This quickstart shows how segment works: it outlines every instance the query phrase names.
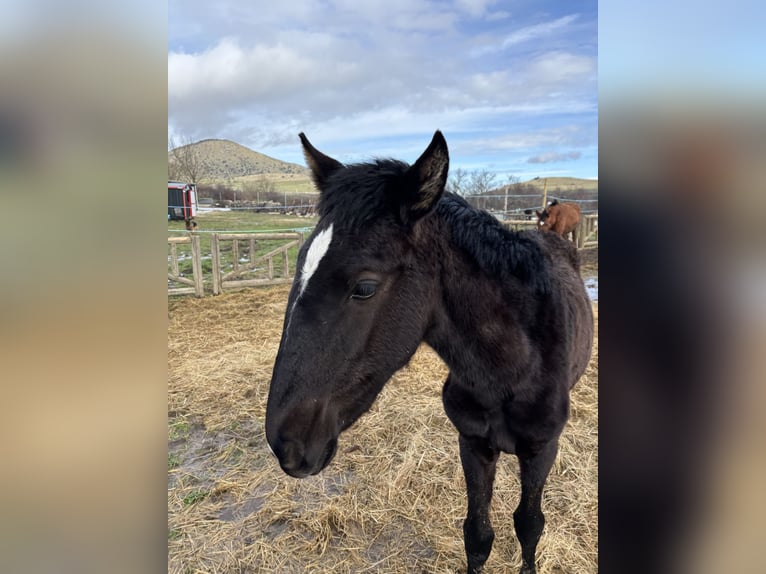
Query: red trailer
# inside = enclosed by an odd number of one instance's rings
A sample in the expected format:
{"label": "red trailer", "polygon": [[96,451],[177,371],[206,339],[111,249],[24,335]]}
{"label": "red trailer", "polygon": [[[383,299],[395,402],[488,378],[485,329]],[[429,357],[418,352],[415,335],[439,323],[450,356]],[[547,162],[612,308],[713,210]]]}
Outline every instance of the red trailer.
{"label": "red trailer", "polygon": [[168,220],[184,220],[188,222],[192,220],[197,214],[198,208],[196,184],[190,184],[182,182],[172,181],[168,181]]}

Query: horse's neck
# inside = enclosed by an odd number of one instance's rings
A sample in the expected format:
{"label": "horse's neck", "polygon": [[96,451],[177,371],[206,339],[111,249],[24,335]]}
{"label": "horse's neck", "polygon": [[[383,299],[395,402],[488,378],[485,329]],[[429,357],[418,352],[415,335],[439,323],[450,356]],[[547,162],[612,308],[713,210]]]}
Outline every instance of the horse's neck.
{"label": "horse's neck", "polygon": [[477,330],[495,320],[486,312],[493,307],[484,297],[496,297],[496,293],[487,293],[482,288],[482,282],[486,279],[482,273],[476,274],[478,263],[464,250],[456,249],[451,240],[451,223],[441,218],[434,218],[426,238],[428,243],[427,252],[430,260],[427,264],[435,270],[434,277],[437,293],[433,300],[429,325],[424,337],[425,342],[432,346],[452,370],[457,367],[461,356],[465,356],[464,350],[472,345],[478,335]]}

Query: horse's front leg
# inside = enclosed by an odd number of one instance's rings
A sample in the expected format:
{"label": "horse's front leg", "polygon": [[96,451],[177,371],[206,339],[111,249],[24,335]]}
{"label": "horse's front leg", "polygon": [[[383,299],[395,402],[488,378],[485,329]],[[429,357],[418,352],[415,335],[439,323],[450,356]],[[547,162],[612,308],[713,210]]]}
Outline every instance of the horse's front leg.
{"label": "horse's front leg", "polygon": [[489,508],[492,495],[497,460],[499,452],[491,448],[486,440],[474,438],[468,439],[461,434],[459,440],[461,461],[466,481],[468,504],[467,516],[464,522],[464,541],[468,565],[467,574],[479,574],[491,551],[494,538],[494,531],[491,525],[489,514]]}
{"label": "horse's front leg", "polygon": [[536,550],[545,522],[541,507],[541,501],[543,488],[557,453],[558,447],[558,439],[553,439],[534,452],[518,453],[520,465],[521,491],[521,498],[518,506],[514,513],[514,524],[517,536],[521,545],[523,562],[520,574],[536,574],[535,558]]}

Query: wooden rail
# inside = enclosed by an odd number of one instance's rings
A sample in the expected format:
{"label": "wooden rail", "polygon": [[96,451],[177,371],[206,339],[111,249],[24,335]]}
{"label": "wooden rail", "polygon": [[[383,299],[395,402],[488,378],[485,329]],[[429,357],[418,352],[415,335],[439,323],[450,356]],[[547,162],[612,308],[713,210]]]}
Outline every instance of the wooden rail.
{"label": "wooden rail", "polygon": [[[168,294],[172,295],[193,294],[200,298],[204,295],[203,278],[201,260],[200,237],[194,234],[184,237],[176,237],[168,238],[168,243],[170,247],[169,263],[170,269],[168,273]],[[191,279],[183,275],[180,270],[178,255],[178,245],[184,245],[188,243],[191,247],[192,278]],[[172,283],[187,285],[187,287],[171,287]]]}
{"label": "wooden rail", "polygon": [[508,220],[502,221],[503,225],[512,230],[517,231],[528,229],[535,229],[538,227],[537,218],[530,220],[523,219],[521,220]]}
{"label": "wooden rail", "polygon": [[[289,250],[296,247],[300,249],[304,240],[303,234],[298,232],[289,233],[255,234],[238,233],[234,234],[213,234],[211,243],[212,259],[212,292],[216,295],[225,290],[246,287],[292,283],[293,279],[289,264]],[[259,245],[265,242],[282,241],[288,240],[264,254],[256,255]],[[231,242],[231,270],[223,262],[223,246],[224,242]],[[244,250],[240,250],[240,242],[246,242],[248,258],[243,262]],[[274,257],[281,257],[281,269],[275,273]],[[244,275],[261,274],[261,277],[245,279]]]}

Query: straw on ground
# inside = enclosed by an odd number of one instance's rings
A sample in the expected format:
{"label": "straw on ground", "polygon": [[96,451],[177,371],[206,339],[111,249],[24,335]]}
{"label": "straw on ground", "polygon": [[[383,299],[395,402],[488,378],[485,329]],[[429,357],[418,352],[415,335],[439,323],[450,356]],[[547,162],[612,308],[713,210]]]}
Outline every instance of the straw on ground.
{"label": "straw on ground", "polygon": [[[281,334],[288,287],[233,292],[216,297],[174,299],[169,302],[168,473],[168,568],[171,573],[333,572],[454,573],[465,569],[462,528],[465,511],[465,487],[458,455],[457,434],[441,408],[441,388],[448,370],[434,352],[423,345],[409,364],[392,378],[370,411],[340,438],[338,453],[330,466],[317,476],[298,481],[283,474],[266,447],[263,425],[270,376]],[[547,522],[538,550],[539,573],[597,573],[597,381],[598,343],[596,339],[591,364],[572,394],[571,418],[561,437],[560,452],[547,484],[543,504]],[[489,573],[518,572],[521,561],[512,518],[519,494],[516,457],[504,455],[499,461],[492,508],[496,537],[494,549],[485,569]]]}

